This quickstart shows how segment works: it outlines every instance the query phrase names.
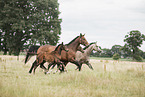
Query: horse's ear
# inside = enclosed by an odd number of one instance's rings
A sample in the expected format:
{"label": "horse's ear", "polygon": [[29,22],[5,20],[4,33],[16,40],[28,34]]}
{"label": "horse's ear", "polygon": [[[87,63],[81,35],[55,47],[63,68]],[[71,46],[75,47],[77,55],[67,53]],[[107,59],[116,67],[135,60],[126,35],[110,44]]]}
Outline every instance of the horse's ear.
{"label": "horse's ear", "polygon": [[62,44],[63,46],[63,41]]}
{"label": "horse's ear", "polygon": [[82,37],[82,33],[80,33],[80,37]]}
{"label": "horse's ear", "polygon": [[86,34],[82,35],[85,36],[85,35]]}

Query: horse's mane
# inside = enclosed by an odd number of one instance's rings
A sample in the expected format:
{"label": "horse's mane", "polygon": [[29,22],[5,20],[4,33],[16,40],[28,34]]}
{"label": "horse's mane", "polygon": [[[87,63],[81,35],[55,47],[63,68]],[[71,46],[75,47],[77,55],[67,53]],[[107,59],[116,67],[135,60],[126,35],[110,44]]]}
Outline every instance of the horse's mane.
{"label": "horse's mane", "polygon": [[65,45],[69,45],[70,44],[78,38],[80,36],[77,36],[77,37],[72,40],[72,41]]}
{"label": "horse's mane", "polygon": [[55,49],[54,51],[57,51],[58,47],[62,44],[59,44]]}
{"label": "horse's mane", "polygon": [[93,42],[91,43],[87,46],[84,48],[82,49],[85,50],[86,49],[93,44],[96,44],[96,42]]}
{"label": "horse's mane", "polygon": [[[59,44],[55,49],[54,51],[57,51],[59,47],[60,46],[63,44]],[[61,50],[58,51],[59,55],[61,54]]]}

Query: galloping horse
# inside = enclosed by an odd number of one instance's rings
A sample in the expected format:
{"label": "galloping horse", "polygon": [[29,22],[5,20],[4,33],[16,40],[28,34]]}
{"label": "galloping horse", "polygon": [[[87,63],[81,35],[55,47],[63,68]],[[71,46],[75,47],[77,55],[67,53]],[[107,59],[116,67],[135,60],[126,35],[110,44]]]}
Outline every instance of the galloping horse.
{"label": "galloping horse", "polygon": [[[27,52],[25,59],[25,64],[29,61],[32,56],[37,55],[37,51],[40,46],[34,45],[30,46],[30,47]],[[83,53],[84,53],[83,49],[80,45],[77,50],[82,52]],[[47,51],[47,47],[49,47],[49,45],[45,45],[40,47],[43,48],[41,47],[46,48],[46,52]],[[55,51],[56,46],[52,46]],[[44,49],[44,51],[45,51],[45,50]]]}
{"label": "galloping horse", "polygon": [[[63,67],[63,63],[60,61],[62,49],[63,50],[66,52],[68,52],[68,51],[67,47],[63,45],[63,43],[59,45],[55,48],[55,50],[50,53],[46,52],[40,52],[37,56],[36,61],[37,62],[33,64],[30,70],[34,68],[34,72],[35,74],[35,69],[40,65],[45,62],[49,62],[51,64],[55,64],[53,63],[58,64],[58,68],[60,68],[60,64],[62,64]],[[65,69],[65,66],[64,67]]]}
{"label": "galloping horse", "polygon": [[[73,63],[79,67],[80,67],[80,65],[78,61],[76,60],[75,59],[75,55],[80,45],[81,44],[86,45],[84,46],[88,45],[88,43],[84,36],[85,35],[80,34],[80,36],[78,36],[69,43],[65,45],[68,47],[69,50],[70,51],[66,52],[63,50],[62,49],[61,56],[61,61],[63,61],[65,65],[69,62]],[[49,53],[53,51],[56,47],[51,45],[44,45],[46,46],[42,46],[38,49],[37,54],[41,52],[48,52]],[[40,68],[41,66],[41,68],[46,70],[46,69],[43,64],[45,63],[46,62],[41,63]],[[32,71],[32,69],[30,69],[29,73],[33,72]],[[51,64],[47,67],[50,67],[54,64]],[[35,62],[33,64],[37,62],[35,60]],[[31,68],[33,68],[32,66]],[[80,68],[79,69],[80,71]]]}
{"label": "galloping horse", "polygon": [[[80,45],[81,44],[85,46],[89,45],[88,44],[87,40],[85,39],[84,35],[80,34],[80,36],[78,36],[69,43],[65,45],[68,47],[69,51],[68,52],[64,52],[62,51],[61,57],[61,61],[64,62],[65,66],[66,66],[68,62],[74,63],[79,69],[79,72],[81,70],[79,62],[75,59],[75,54],[76,56],[77,49]],[[48,65],[48,71],[49,69],[52,65],[53,64],[51,64]],[[53,65],[55,65],[54,63]]]}
{"label": "galloping horse", "polygon": [[[90,55],[93,50],[100,52],[101,52],[101,48],[100,50],[99,46],[97,46],[96,42],[92,42],[94,43],[90,43],[89,45],[84,48],[84,53],[78,52],[76,54],[76,60],[79,61],[79,62],[82,67],[82,64],[84,64],[88,65],[89,68],[93,70],[93,68],[89,61],[89,59]],[[78,67],[77,68],[78,70]]]}
{"label": "galloping horse", "polygon": [[[51,65],[48,65],[48,71],[51,66],[53,67],[51,68],[50,72],[45,72],[45,74],[48,74],[49,73],[50,74],[52,70],[55,67],[56,64],[51,64]],[[84,51],[83,48],[80,46],[78,48],[77,51],[82,53],[84,53]],[[64,66],[62,67],[62,69],[59,69],[60,71],[63,72],[63,68]],[[58,71],[58,69],[54,73],[56,73]],[[53,65],[53,66],[52,65]]]}

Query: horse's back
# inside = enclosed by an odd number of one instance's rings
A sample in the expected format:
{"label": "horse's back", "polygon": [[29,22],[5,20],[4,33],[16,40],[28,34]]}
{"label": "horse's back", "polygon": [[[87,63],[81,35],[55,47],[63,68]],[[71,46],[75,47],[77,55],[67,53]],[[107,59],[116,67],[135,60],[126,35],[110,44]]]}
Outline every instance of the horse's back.
{"label": "horse's back", "polygon": [[35,54],[40,46],[34,45],[30,46],[30,47],[28,51],[29,52],[35,52]]}
{"label": "horse's back", "polygon": [[43,45],[42,47],[41,45],[37,51],[37,55],[38,54],[41,52],[46,52],[50,53],[55,50],[56,46],[48,45]]}

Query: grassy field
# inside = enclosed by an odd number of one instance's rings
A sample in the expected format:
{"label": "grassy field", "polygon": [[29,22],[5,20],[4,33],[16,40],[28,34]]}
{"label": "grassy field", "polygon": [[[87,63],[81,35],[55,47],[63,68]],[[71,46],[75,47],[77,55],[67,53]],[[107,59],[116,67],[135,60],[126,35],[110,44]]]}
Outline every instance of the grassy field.
{"label": "grassy field", "polygon": [[0,59],[0,97],[145,97],[145,62],[138,62],[118,61],[108,60],[92,58],[90,61],[94,69],[95,70],[91,70],[85,65],[83,66],[81,71],[80,72],[75,70],[76,66],[72,64],[68,64],[67,68],[68,72],[66,73],[58,74],[60,73],[44,75],[46,74],[44,74],[42,69],[38,68],[35,75],[31,74],[28,73],[30,66],[31,68],[31,63],[34,61],[35,57],[34,57],[26,64],[24,64],[24,56],[20,56],[20,61],[16,61],[17,57],[11,56],[2,56],[1,54]]}

